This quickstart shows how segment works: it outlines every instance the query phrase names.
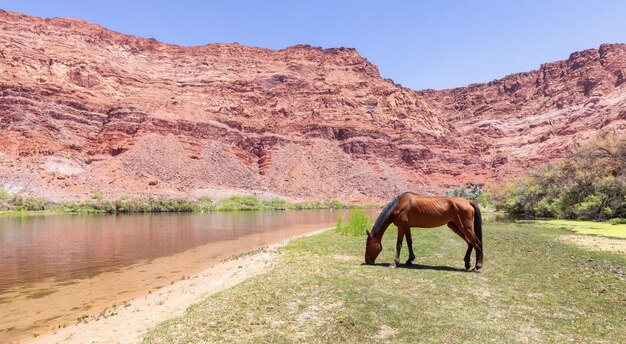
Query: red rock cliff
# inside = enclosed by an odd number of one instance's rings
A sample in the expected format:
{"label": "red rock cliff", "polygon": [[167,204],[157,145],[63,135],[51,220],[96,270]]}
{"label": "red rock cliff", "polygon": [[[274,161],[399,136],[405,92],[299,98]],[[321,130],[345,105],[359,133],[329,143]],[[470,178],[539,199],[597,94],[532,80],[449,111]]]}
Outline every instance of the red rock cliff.
{"label": "red rock cliff", "polygon": [[0,188],[56,199],[84,197],[92,193],[118,194],[208,195],[219,197],[230,192],[252,192],[269,197],[276,195],[305,199],[338,198],[350,201],[383,201],[402,191],[437,192],[443,187],[507,176],[564,156],[574,144],[593,136],[626,129],[625,107],[626,45],[611,45],[572,54],[569,60],[542,65],[541,70],[512,75],[496,81],[449,90],[415,92],[380,77],[378,69],[352,49],[323,49],[301,45],[275,51],[230,44],[182,47],[118,33],[75,19],[44,19],[1,11],[0,22]]}

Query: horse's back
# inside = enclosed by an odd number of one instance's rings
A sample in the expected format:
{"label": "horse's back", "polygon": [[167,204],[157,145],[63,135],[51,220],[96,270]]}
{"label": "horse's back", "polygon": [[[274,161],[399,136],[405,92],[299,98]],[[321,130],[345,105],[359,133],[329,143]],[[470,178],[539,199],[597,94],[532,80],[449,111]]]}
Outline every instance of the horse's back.
{"label": "horse's back", "polygon": [[441,196],[425,196],[412,193],[405,193],[400,196],[399,204],[394,213],[396,216],[395,224],[413,227],[430,228],[442,226],[457,219],[460,213],[473,213],[473,209],[468,201],[462,198]]}

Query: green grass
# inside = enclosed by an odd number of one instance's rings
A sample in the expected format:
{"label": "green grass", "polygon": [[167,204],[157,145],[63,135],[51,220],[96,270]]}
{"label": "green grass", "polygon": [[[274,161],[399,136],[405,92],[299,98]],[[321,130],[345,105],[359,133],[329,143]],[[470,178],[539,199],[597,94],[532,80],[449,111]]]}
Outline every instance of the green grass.
{"label": "green grass", "polygon": [[260,210],[263,204],[262,201],[252,196],[247,196],[235,195],[230,197],[219,200],[216,205],[216,209],[220,211],[230,211],[253,210]]}
{"label": "green grass", "polygon": [[294,208],[293,204],[289,203],[287,200],[279,198],[274,198],[263,202],[264,206],[269,207],[273,209],[279,210],[294,209]]}
{"label": "green grass", "polygon": [[579,221],[573,220],[540,220],[531,222],[550,227],[556,227],[570,230],[578,234],[596,235],[626,239],[626,224],[619,223],[605,222]]}
{"label": "green grass", "polygon": [[[492,223],[484,227],[485,264],[481,274],[462,271],[466,244],[447,228],[413,229],[417,267],[388,269],[394,254],[395,232],[389,231],[383,239],[384,249],[375,266],[362,265],[366,236],[345,236],[333,231],[295,241],[281,250],[282,254],[273,270],[219,293],[192,307],[183,316],[163,323],[145,338],[145,343],[256,342],[271,343],[294,342],[359,343],[395,342],[454,343],[533,343],[546,342],[617,343],[626,338],[626,283],[623,279],[626,268],[626,256],[616,253],[589,251],[559,241],[558,237],[568,232],[557,227],[546,229],[542,223]],[[404,260],[408,254],[405,246],[402,256]]]}
{"label": "green grass", "polygon": [[359,209],[351,209],[349,212],[347,221],[340,216],[338,218],[336,228],[337,232],[344,235],[360,236],[364,235],[366,230],[370,230],[372,227],[372,222],[367,214],[363,210]]}

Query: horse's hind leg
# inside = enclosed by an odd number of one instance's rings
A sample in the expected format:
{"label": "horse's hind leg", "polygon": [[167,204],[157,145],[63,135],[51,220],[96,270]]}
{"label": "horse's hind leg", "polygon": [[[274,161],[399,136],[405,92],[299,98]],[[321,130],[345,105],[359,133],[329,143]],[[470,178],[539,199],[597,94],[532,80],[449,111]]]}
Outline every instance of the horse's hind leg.
{"label": "horse's hind leg", "polygon": [[413,261],[415,258],[412,242],[412,237],[411,233],[410,228],[405,231],[405,235],[409,252],[409,257],[407,261],[406,260],[406,265],[412,265]]}
{"label": "horse's hind leg", "polygon": [[467,270],[469,270],[471,265],[471,255],[473,247],[473,245],[469,243],[466,244],[468,245],[467,250],[464,258],[465,268]]}
{"label": "horse's hind leg", "polygon": [[396,249],[396,256],[394,260],[390,265],[390,267],[394,268],[398,266],[400,263],[400,253],[402,245],[403,239],[404,238],[406,229],[403,227],[398,227],[398,231]]}
{"label": "horse's hind leg", "polygon": [[447,224],[449,228],[450,228],[467,243],[468,247],[466,253],[464,257],[465,269],[469,270],[471,265],[470,263],[472,248],[473,250],[473,245],[469,243],[466,239],[464,234],[462,232],[453,221],[451,221]]}
{"label": "horse's hind leg", "polygon": [[476,263],[473,271],[477,272],[482,266],[483,258],[481,243],[480,242],[474,233],[473,218],[467,217],[463,219],[463,223],[459,226],[465,234],[466,240],[476,251]]}

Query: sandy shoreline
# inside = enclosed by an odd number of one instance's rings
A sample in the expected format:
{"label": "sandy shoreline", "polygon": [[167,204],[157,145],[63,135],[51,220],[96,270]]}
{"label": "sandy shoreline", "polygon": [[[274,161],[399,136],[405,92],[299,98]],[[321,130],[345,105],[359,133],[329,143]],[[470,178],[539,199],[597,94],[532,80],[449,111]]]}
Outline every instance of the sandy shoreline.
{"label": "sandy shoreline", "polygon": [[141,342],[146,333],[163,321],[182,315],[188,307],[203,300],[212,294],[228,288],[249,278],[270,271],[278,256],[277,249],[298,238],[318,234],[331,228],[326,228],[290,238],[263,249],[240,255],[217,264],[197,274],[169,285],[110,310],[98,320],[91,320],[43,334],[35,338],[18,341],[22,343],[134,343]]}

